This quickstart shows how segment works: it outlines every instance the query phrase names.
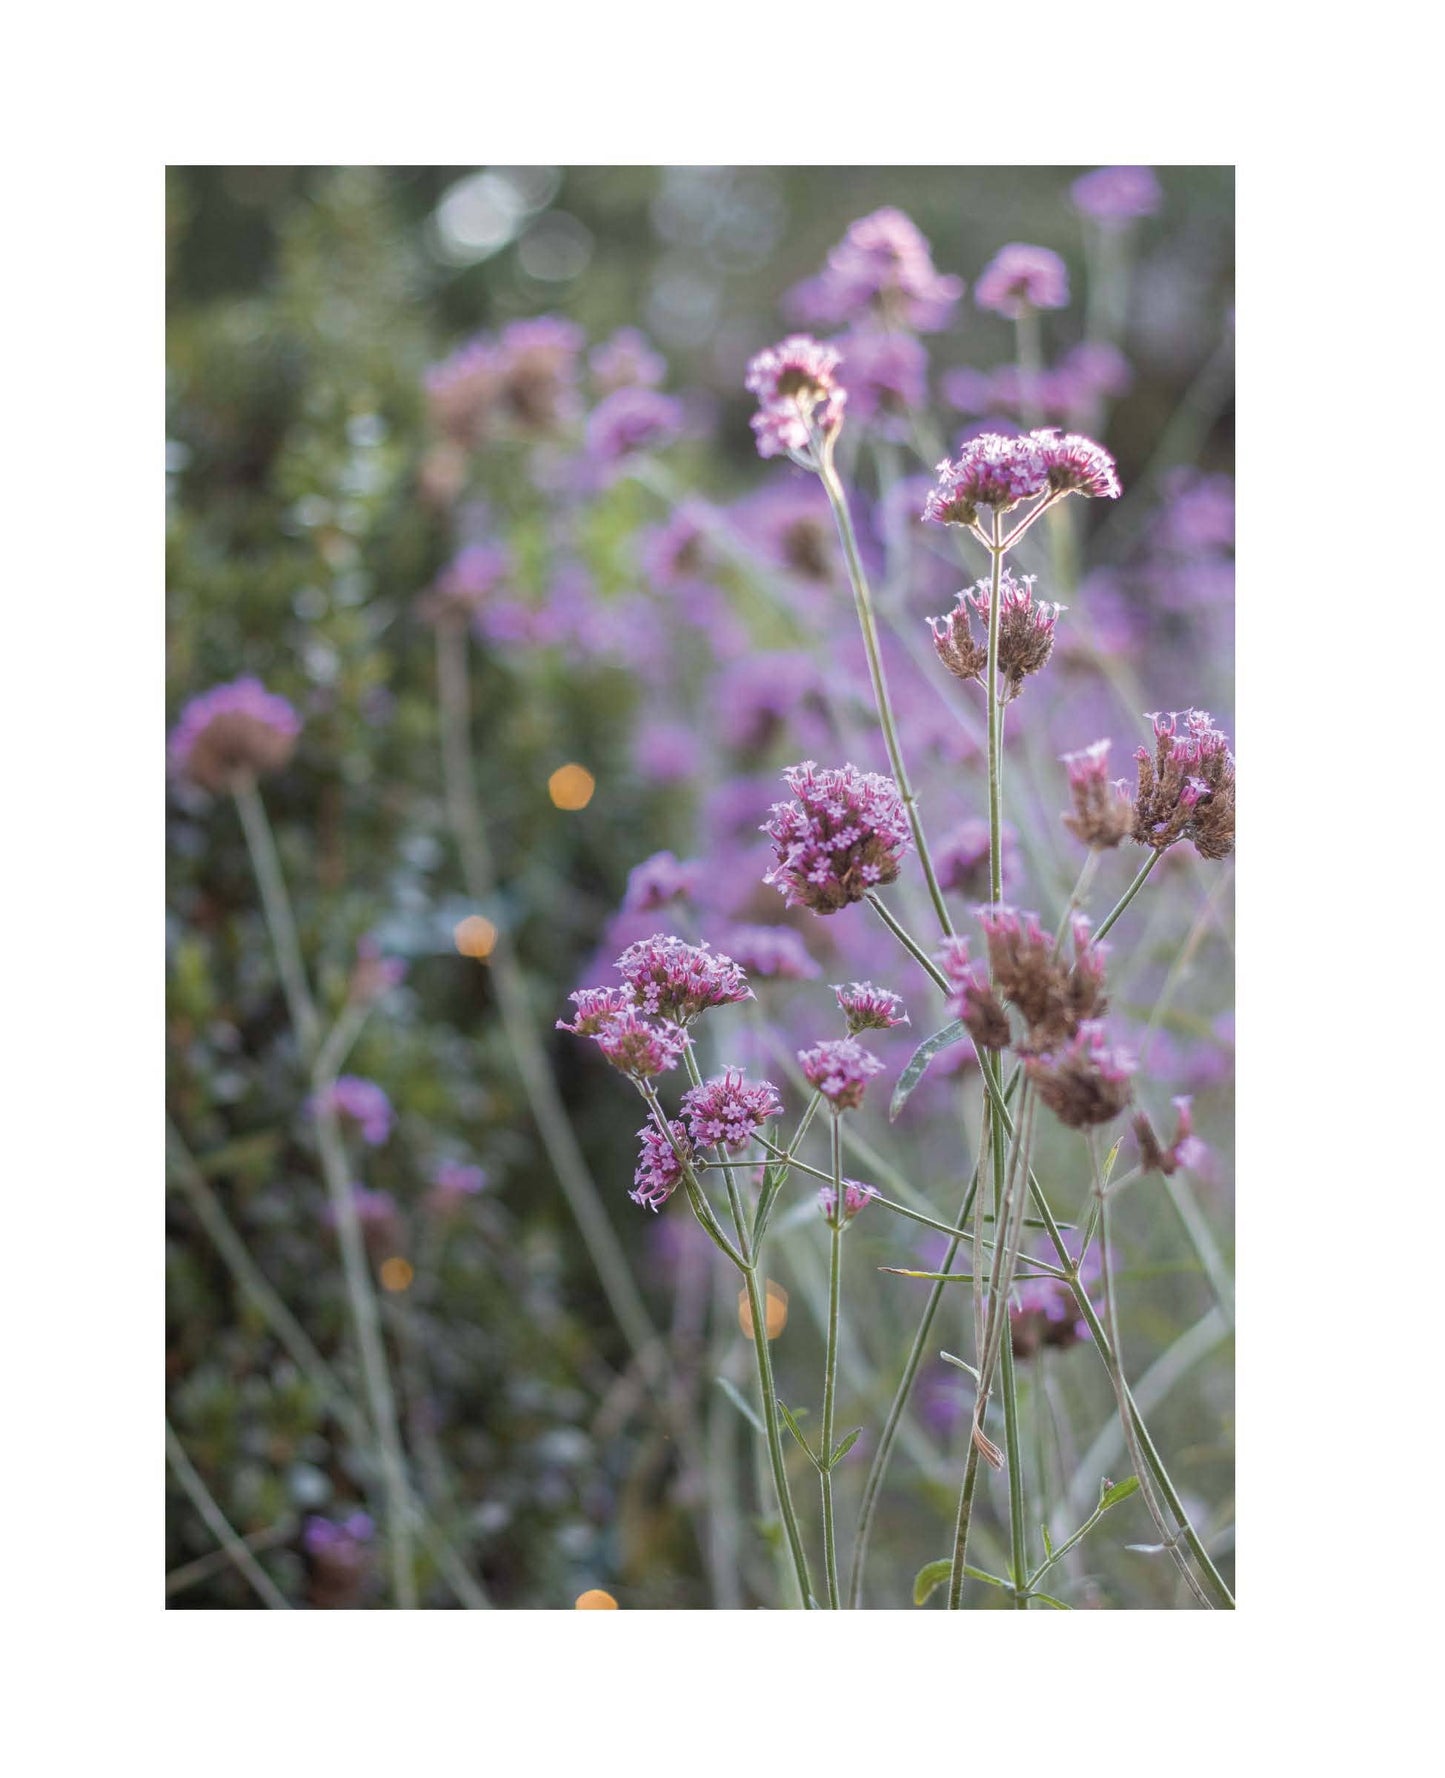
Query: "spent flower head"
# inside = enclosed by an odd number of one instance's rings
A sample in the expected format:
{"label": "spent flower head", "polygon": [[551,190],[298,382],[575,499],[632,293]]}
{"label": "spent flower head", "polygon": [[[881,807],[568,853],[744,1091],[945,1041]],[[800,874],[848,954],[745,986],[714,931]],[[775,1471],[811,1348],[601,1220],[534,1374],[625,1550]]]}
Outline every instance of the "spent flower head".
{"label": "spent flower head", "polygon": [[798,1059],[806,1080],[838,1111],[855,1108],[861,1104],[868,1080],[884,1069],[883,1062],[851,1037],[821,1042],[811,1049],[798,1051]]}
{"label": "spent flower head", "polygon": [[248,676],[216,686],[186,703],[168,741],[170,771],[214,792],[229,791],[258,776],[280,770],[292,758],[302,725],[299,715],[284,697],[270,693],[256,677]]}
{"label": "spent flower head", "polygon": [[850,764],[837,769],[819,770],[814,761],[805,761],[783,773],[797,800],[774,805],[762,830],[772,839],[777,863],[763,880],[780,889],[787,906],[805,906],[825,916],[861,899],[870,890],[894,881],[899,874],[901,857],[911,838],[898,787],[891,778],[859,771]]}
{"label": "spent flower head", "polygon": [[1216,859],[1230,856],[1235,844],[1235,763],[1224,733],[1215,727],[1208,711],[1190,710],[1183,713],[1149,713],[1154,726],[1156,748],[1152,760],[1146,748],[1136,750],[1138,781],[1132,837],[1138,842],[1161,852],[1181,839],[1188,839],[1202,857]]}
{"label": "spent flower head", "polygon": [[[1019,695],[1025,678],[1042,670],[1052,653],[1056,621],[1064,606],[1033,598],[1033,576],[1016,580],[1006,567],[1000,578],[999,657],[999,701],[1007,703]],[[944,617],[928,619],[938,657],[954,676],[983,683],[987,665],[987,634],[992,598],[990,581],[982,578],[974,587],[959,592],[955,609]],[[970,607],[983,627],[983,637],[975,639],[970,622]]]}
{"label": "spent flower head", "polygon": [[1094,850],[1113,849],[1131,830],[1134,818],[1132,793],[1126,781],[1108,779],[1108,763],[1111,741],[1102,739],[1085,748],[1064,754],[1061,758],[1067,769],[1073,812],[1062,816],[1065,825],[1082,843]]}
{"label": "spent flower head", "polygon": [[1026,1057],[1024,1068],[1039,1098],[1069,1128],[1086,1128],[1109,1121],[1127,1107],[1132,1096],[1131,1077],[1138,1065],[1135,1059],[1122,1049],[1110,1047],[1103,1022],[1091,1019],[1080,1024],[1072,1037],[1057,1049]]}
{"label": "spent flower head", "polygon": [[967,937],[955,935],[945,939],[935,957],[949,983],[948,1010],[963,1023],[976,1045],[981,1049],[1000,1051],[1008,1047],[1013,1039],[1006,1011],[982,969],[971,958]]}
{"label": "spent flower head", "polygon": [[1167,1149],[1160,1143],[1147,1113],[1141,1112],[1134,1118],[1132,1127],[1140,1150],[1140,1166],[1147,1171],[1157,1171],[1167,1176],[1171,1175],[1182,1166],[1190,1167],[1197,1166],[1207,1153],[1204,1143],[1195,1135],[1192,1117],[1192,1097],[1185,1095],[1172,1099],[1176,1115],[1174,1135]]}

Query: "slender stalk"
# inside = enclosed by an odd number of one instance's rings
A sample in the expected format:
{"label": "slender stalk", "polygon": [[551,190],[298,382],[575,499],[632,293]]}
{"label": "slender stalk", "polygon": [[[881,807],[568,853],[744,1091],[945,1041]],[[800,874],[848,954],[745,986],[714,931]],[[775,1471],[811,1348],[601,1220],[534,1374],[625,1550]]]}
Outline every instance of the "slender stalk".
{"label": "slender stalk", "polygon": [[841,1286],[841,1256],[845,1206],[841,1166],[840,1113],[833,1111],[832,1152],[833,1215],[830,1220],[830,1258],[828,1320],[820,1454],[823,1525],[829,1608],[841,1609],[839,1587],[834,1506],[832,1455],[834,1447],[834,1418],[838,1361],[838,1340]]}
{"label": "slender stalk", "polygon": [[818,474],[828,497],[843,546],[870,671],[877,712],[893,775],[898,787],[933,906],[945,935],[953,932],[952,922],[935,870],[898,739],[867,579],[863,568],[843,487],[833,464],[831,442],[817,452]]}
{"label": "slender stalk", "polygon": [[251,1550],[232,1528],[187,1456],[168,1419],[166,1425],[166,1446],[168,1461],[192,1504],[229,1558],[270,1609],[285,1610],[293,1608],[256,1560]]}
{"label": "slender stalk", "polygon": [[1151,849],[1150,855],[1112,909],[1094,933],[1091,942],[1098,943],[1104,938],[1118,919],[1130,904],[1162,857],[1164,852]]}
{"label": "slender stalk", "polygon": [[900,923],[876,891],[868,890],[863,897],[875,910],[888,928],[908,952],[945,994],[950,991],[947,978],[936,964]]}
{"label": "slender stalk", "polygon": [[272,831],[254,779],[246,777],[233,786],[233,796],[246,840],[292,1025],[309,1064],[319,1040],[319,1019],[307,981],[298,936]]}

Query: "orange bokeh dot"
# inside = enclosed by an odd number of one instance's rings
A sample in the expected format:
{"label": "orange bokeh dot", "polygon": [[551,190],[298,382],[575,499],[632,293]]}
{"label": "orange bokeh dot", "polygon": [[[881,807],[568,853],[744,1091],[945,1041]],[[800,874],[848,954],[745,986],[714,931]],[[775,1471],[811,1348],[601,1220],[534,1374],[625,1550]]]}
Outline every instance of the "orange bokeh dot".
{"label": "orange bokeh dot", "polygon": [[601,1589],[591,1589],[583,1592],[576,1600],[574,1608],[578,1610],[618,1610],[618,1603],[612,1595]]}
{"label": "orange bokeh dot", "polygon": [[399,1256],[393,1256],[386,1259],[379,1268],[379,1275],[383,1288],[390,1292],[398,1292],[406,1290],[414,1279],[414,1269],[406,1259]]}
{"label": "orange bokeh dot", "polygon": [[471,915],[459,922],[454,930],[454,941],[456,948],[462,955],[480,959],[488,958],[494,948],[498,937],[497,929],[493,923],[479,915]]}
{"label": "orange bokeh dot", "polygon": [[561,810],[576,811],[585,808],[592,798],[596,787],[594,775],[573,761],[558,768],[548,778],[548,793],[554,805]]}
{"label": "orange bokeh dot", "polygon": [[[770,1341],[776,1339],[785,1328],[788,1318],[788,1292],[775,1281],[768,1279],[765,1284],[766,1334]],[[754,1327],[748,1294],[745,1287],[738,1295],[738,1316],[741,1330],[748,1339],[753,1337]]]}

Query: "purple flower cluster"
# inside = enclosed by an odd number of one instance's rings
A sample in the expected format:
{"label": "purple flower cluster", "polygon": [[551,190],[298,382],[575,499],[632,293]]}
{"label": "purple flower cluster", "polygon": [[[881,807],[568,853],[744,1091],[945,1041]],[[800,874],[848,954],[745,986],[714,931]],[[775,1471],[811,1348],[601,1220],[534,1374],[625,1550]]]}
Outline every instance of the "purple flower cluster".
{"label": "purple flower cluster", "polygon": [[1134,1058],[1120,1048],[1110,1048],[1103,1023],[1095,1019],[1081,1022],[1072,1037],[1058,1049],[1025,1057],[1026,1073],[1041,1101],[1069,1128],[1086,1128],[1109,1121],[1127,1106],[1133,1094],[1130,1079],[1138,1066]]}
{"label": "purple flower cluster", "polygon": [[1064,825],[1084,844],[1095,851],[1116,847],[1132,828],[1134,817],[1132,792],[1126,781],[1108,779],[1108,760],[1111,744],[1108,739],[1102,739],[1083,749],[1064,754],[1061,758],[1067,769],[1073,812],[1063,816]]}
{"label": "purple flower cluster", "polygon": [[453,1214],[470,1198],[480,1195],[489,1183],[487,1172],[480,1166],[448,1161],[438,1165],[432,1176],[432,1185],[426,1199],[427,1207],[442,1216]]}
{"label": "purple flower cluster", "polygon": [[[1082,1317],[1073,1289],[1066,1281],[1050,1277],[1029,1277],[1018,1280],[1009,1306],[1011,1341],[1014,1357],[1025,1360],[1034,1357],[1042,1347],[1065,1350],[1091,1337],[1087,1321]],[[1091,1249],[1079,1267],[1080,1282],[1086,1292],[1101,1273],[1097,1253]],[[1038,1256],[1055,1260],[1052,1247]]]}
{"label": "purple flower cluster", "polygon": [[690,899],[695,895],[702,878],[703,866],[697,861],[680,862],[670,850],[655,854],[630,870],[621,908],[629,912],[653,911],[678,900]]}
{"label": "purple flower cluster", "polygon": [[850,1037],[866,1029],[889,1029],[912,1022],[904,1011],[902,999],[896,994],[865,981],[833,985],[839,1008],[845,1015]]}
{"label": "purple flower cluster", "polygon": [[886,436],[905,436],[907,414],[926,405],[928,360],[925,349],[912,334],[863,330],[846,335],[837,343],[841,354],[840,380],[847,393],[850,413],[860,420],[878,419]]}
{"label": "purple flower cluster", "polygon": [[1116,398],[1127,393],[1132,383],[1131,366],[1120,350],[1106,342],[1083,342],[1072,348],[1051,367],[1026,375],[1017,364],[1004,364],[989,372],[966,366],[946,372],[939,385],[943,398],[960,412],[979,416],[1005,414],[1020,416],[1030,411],[1050,419],[1084,422],[1102,398]]}
{"label": "purple flower cluster", "polygon": [[671,1141],[651,1122],[637,1132],[641,1140],[641,1149],[634,1177],[635,1189],[629,1195],[633,1201],[656,1212],[666,1202],[683,1178],[683,1158],[690,1158],[691,1146],[684,1125],[674,1119],[669,1125]]}
{"label": "purple flower cluster", "polygon": [[1180,713],[1149,713],[1157,740],[1153,759],[1142,746],[1136,753],[1138,782],[1132,838],[1161,852],[1180,839],[1189,839],[1201,856],[1217,860],[1233,852],[1235,839],[1235,762],[1223,732],[1215,728],[1208,711],[1190,710],[1181,714],[1185,732],[1179,733]]}
{"label": "purple flower cluster", "polygon": [[[1033,576],[1016,581],[1009,569],[1003,569],[1000,581],[999,655],[999,700],[1006,703],[1019,695],[1025,678],[1042,670],[1052,652],[1056,619],[1064,607],[1044,601],[1035,602],[1032,595]],[[939,660],[958,678],[983,683],[987,665],[987,633],[992,596],[990,582],[985,579],[958,594],[955,610],[943,617],[928,619]],[[970,624],[970,606],[984,626],[984,637],[976,640]]]}
{"label": "purple flower cluster", "polygon": [[578,413],[577,365],[586,337],[576,324],[558,316],[544,316],[511,322],[495,340],[485,335],[475,337],[425,374],[425,387],[433,425],[457,445],[474,449],[497,427],[529,435],[547,434]]}
{"label": "purple flower cluster", "polygon": [[[990,833],[987,819],[975,817],[966,820],[945,835],[937,844],[934,855],[936,873],[942,889],[966,896],[973,902],[989,899],[991,892],[989,871],[990,851]],[[1022,873],[1017,832],[1011,824],[1003,823],[1001,833],[1001,886],[1006,892]]]}
{"label": "purple flower cluster", "polygon": [[186,703],[167,743],[170,771],[216,793],[233,789],[247,779],[281,769],[291,760],[302,725],[299,715],[286,699],[268,691],[257,678],[249,676],[216,686]]}
{"label": "purple flower cluster", "polygon": [[809,461],[814,435],[826,439],[836,434],[841,425],[846,393],[835,377],[840,355],[834,347],[822,344],[807,335],[794,335],[755,356],[749,364],[744,386],[759,399],[759,410],[751,422],[761,457],[789,455]]}
{"label": "purple flower cluster", "polygon": [[768,1081],[748,1082],[740,1069],[730,1068],[683,1095],[682,1107],[694,1147],[722,1146],[734,1150],[745,1145],[756,1131],[771,1118],[782,1114],[783,1106],[775,1088]]}
{"label": "purple flower cluster", "polygon": [[712,952],[707,945],[693,946],[673,936],[658,934],[629,946],[615,964],[642,1013],[687,1025],[704,1010],[753,998],[742,969],[726,954]]}
{"label": "purple flower cluster", "polygon": [[928,333],[945,329],[964,290],[962,279],[938,273],[933,265],[928,242],[908,216],[890,206],[854,222],[828,256],[824,272],[793,289],[786,300],[804,324],[830,326],[870,318]]}
{"label": "purple flower cluster", "polygon": [[1114,460],[1107,450],[1082,434],[1064,434],[1055,427],[1032,432],[1029,437],[1038,447],[1051,495],[1075,493],[1096,498],[1119,498],[1121,488]]}
{"label": "purple flower cluster", "polygon": [[419,613],[426,622],[437,623],[449,618],[460,619],[474,618],[511,572],[512,564],[508,552],[499,545],[476,543],[467,546],[449,563],[419,602]]}
{"label": "purple flower cluster", "polygon": [[1071,966],[1056,954],[1054,942],[1042,927],[1036,914],[996,904],[975,910],[986,935],[991,981],[996,992],[1019,1011],[1028,1028],[1022,1051],[1039,1053],[1074,1035],[1082,1021],[1097,1020],[1107,1008],[1104,976],[1107,947],[1092,943],[1089,924],[1081,914],[1070,923],[1075,958]]}
{"label": "purple flower cluster", "polygon": [[574,992],[569,996],[577,1010],[572,1024],[557,1020],[556,1028],[584,1037],[597,1037],[604,1023],[632,1008],[636,999],[629,987],[604,986],[596,988],[585,988]]}
{"label": "purple flower cluster", "polygon": [[357,1126],[363,1141],[370,1146],[379,1146],[387,1140],[393,1124],[393,1110],[389,1098],[379,1084],[363,1077],[344,1075],[339,1077],[325,1093],[312,1100],[310,1107],[313,1117],[322,1102],[328,1103],[339,1116]]}
{"label": "purple flower cluster", "polygon": [[1162,201],[1162,191],[1152,169],[1140,166],[1116,166],[1100,168],[1077,179],[1069,189],[1075,209],[1105,226],[1117,226],[1156,213]]}
{"label": "purple flower cluster", "polygon": [[618,389],[603,399],[588,417],[585,433],[586,450],[601,465],[613,465],[622,459],[672,443],[682,432],[683,412],[680,402],[651,388],[631,386]]}
{"label": "purple flower cluster", "polygon": [[814,979],[821,974],[821,967],[808,951],[798,933],[790,926],[743,924],[729,927],[725,935],[729,952],[749,976],[767,979],[792,980]]}
{"label": "purple flower cluster", "polygon": [[1140,1148],[1140,1164],[1144,1169],[1171,1175],[1181,1167],[1197,1168],[1207,1155],[1206,1145],[1194,1134],[1192,1115],[1192,1097],[1186,1095],[1176,1097],[1171,1101],[1176,1113],[1176,1124],[1173,1137],[1167,1149],[1161,1144],[1147,1115],[1142,1112],[1134,1118],[1132,1127]]}
{"label": "purple flower cluster", "polygon": [[1002,247],[976,281],[973,298],[979,307],[1015,320],[1032,310],[1065,308],[1070,300],[1067,268],[1059,256],[1047,248],[1021,243],[1012,243]]}
{"label": "purple flower cluster", "polygon": [[1079,434],[1064,434],[1054,427],[1014,436],[985,431],[964,442],[956,459],[942,461],[937,468],[937,483],[924,504],[923,518],[932,522],[975,526],[980,506],[1000,514],[1039,494],[1054,499],[1073,492],[1092,497],[1116,498],[1121,490],[1113,459],[1103,447]]}
{"label": "purple flower cluster", "polygon": [[685,1034],[680,1026],[666,1018],[653,1020],[646,1017],[632,1004],[619,1012],[602,1020],[595,1034],[595,1040],[606,1059],[618,1070],[634,1080],[649,1079],[674,1067],[685,1049]]}
{"label": "purple flower cluster", "polygon": [[590,351],[588,361],[594,385],[600,394],[607,395],[624,388],[650,388],[658,386],[665,380],[667,370],[666,361],[652,349],[645,335],[635,328],[625,326]]}
{"label": "purple flower cluster", "polygon": [[935,957],[949,983],[948,1010],[961,1021],[979,1048],[1000,1051],[1010,1044],[1012,1035],[1006,1012],[981,969],[971,958],[968,938],[956,935],[945,939]]}
{"label": "purple flower cluster", "polygon": [[893,779],[859,771],[851,765],[821,772],[811,760],[785,770],[784,777],[798,800],[774,805],[762,830],[772,839],[777,863],[763,880],[779,888],[787,906],[803,906],[825,916],[861,899],[870,890],[896,880],[910,836],[903,804]]}
{"label": "purple flower cluster", "polygon": [[869,1079],[883,1070],[883,1062],[851,1037],[821,1042],[811,1049],[798,1051],[798,1059],[806,1079],[838,1112],[860,1106]]}
{"label": "purple flower cluster", "polygon": [[[878,1194],[876,1188],[859,1181],[845,1178],[841,1181],[843,1189],[843,1224],[847,1226]],[[818,1193],[819,1206],[830,1226],[837,1221],[837,1195],[833,1186],[830,1182],[821,1186]]]}

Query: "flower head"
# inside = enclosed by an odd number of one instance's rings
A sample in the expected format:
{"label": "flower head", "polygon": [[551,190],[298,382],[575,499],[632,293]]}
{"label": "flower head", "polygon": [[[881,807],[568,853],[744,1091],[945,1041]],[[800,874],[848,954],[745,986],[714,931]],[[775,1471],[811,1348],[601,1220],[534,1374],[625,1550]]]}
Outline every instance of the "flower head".
{"label": "flower head", "polygon": [[1155,213],[1160,207],[1162,195],[1158,180],[1150,168],[1139,166],[1117,166],[1100,168],[1075,180],[1070,189],[1071,200],[1078,211],[1107,227],[1116,227]]}
{"label": "flower head", "polygon": [[1041,1101],[1069,1128],[1086,1128],[1109,1121],[1127,1106],[1132,1096],[1130,1079],[1137,1066],[1136,1061],[1123,1050],[1110,1048],[1102,1021],[1091,1020],[1080,1023],[1072,1039],[1056,1050],[1026,1057],[1025,1070]]}
{"label": "flower head", "polygon": [[637,328],[623,327],[589,353],[588,362],[594,382],[600,393],[607,394],[626,387],[656,387],[665,380],[667,368],[665,360],[653,350],[645,336]]}
{"label": "flower head", "polygon": [[712,952],[707,945],[693,946],[675,937],[657,934],[629,946],[617,960],[616,967],[634,994],[641,1012],[685,1025],[708,1009],[754,997],[742,971],[726,954]]}
{"label": "flower head", "polygon": [[1118,498],[1121,488],[1114,460],[1108,451],[1094,441],[1080,434],[1064,434],[1056,427],[1031,432],[1028,437],[1037,450],[1046,475],[1049,491],[1055,495],[1074,493],[1097,498]]}
{"label": "flower head", "polygon": [[867,982],[855,982],[846,985],[834,984],[834,990],[839,1006],[846,1017],[849,1035],[854,1036],[866,1029],[890,1029],[911,1022],[898,995]]}
{"label": "flower head", "polygon": [[883,1062],[851,1037],[821,1042],[812,1049],[799,1051],[798,1056],[805,1078],[838,1111],[855,1108],[861,1104],[868,1080],[883,1070]]}
{"label": "flower head", "polygon": [[1180,1166],[1195,1167],[1208,1154],[1205,1145],[1194,1133],[1192,1118],[1192,1097],[1185,1095],[1172,1099],[1176,1114],[1175,1132],[1168,1148],[1162,1146],[1146,1113],[1141,1112],[1134,1118],[1132,1127],[1140,1149],[1140,1165],[1147,1171],[1157,1171],[1167,1176],[1177,1171]]}
{"label": "flower head", "polygon": [[516,429],[525,433],[546,433],[572,417],[577,409],[576,377],[578,360],[586,339],[578,324],[558,316],[546,315],[515,321],[502,330],[498,343],[499,402],[504,415]]}
{"label": "flower head", "polygon": [[379,1084],[363,1077],[343,1074],[324,1093],[310,1102],[313,1116],[323,1101],[338,1115],[356,1126],[364,1142],[370,1146],[379,1146],[386,1142],[391,1130],[394,1115],[390,1100]]}
{"label": "flower head", "polygon": [[797,932],[791,926],[746,924],[729,927],[726,934],[729,951],[750,977],[786,980],[814,979],[821,974],[821,967],[807,950]]}
{"label": "flower head", "polygon": [[927,404],[927,354],[918,340],[909,333],[863,331],[848,334],[838,342],[841,358],[840,382],[847,392],[851,412],[860,420],[878,418],[890,436],[902,425],[905,432],[907,414]]}
{"label": "flower head", "polygon": [[627,912],[643,912],[655,910],[678,900],[686,900],[694,896],[702,879],[703,867],[697,861],[680,862],[671,851],[660,851],[630,870],[622,907]]}
{"label": "flower head", "polygon": [[[990,833],[987,818],[968,818],[942,837],[935,849],[936,872],[941,887],[968,897],[973,902],[989,899],[991,891],[989,871],[990,857]],[[1006,891],[1022,872],[1017,832],[1011,824],[1003,822],[1000,835],[1001,851],[1001,886]]]}
{"label": "flower head", "polygon": [[[856,1180],[845,1178],[841,1181],[843,1189],[843,1225],[850,1223],[878,1194],[876,1188]],[[819,1206],[830,1226],[835,1225],[837,1218],[837,1195],[832,1184],[828,1183],[821,1186],[818,1193]]]}
{"label": "flower head", "polygon": [[789,292],[790,306],[807,323],[829,326],[872,317],[927,333],[945,328],[964,289],[962,279],[935,271],[927,241],[906,214],[889,206],[851,223],[842,241],[830,251],[824,272]]}
{"label": "flower head", "polygon": [[1068,272],[1065,264],[1057,254],[1044,247],[1020,243],[1012,243],[1001,248],[976,281],[973,298],[979,307],[1015,320],[1030,310],[1066,308],[1069,300]]}
{"label": "flower head", "polygon": [[667,1018],[649,1019],[633,1005],[602,1020],[593,1037],[606,1059],[621,1072],[635,1080],[651,1078],[674,1067],[686,1046],[682,1027]]}
{"label": "flower head", "polygon": [[774,805],[762,830],[772,839],[777,863],[763,880],[779,888],[787,906],[804,906],[828,916],[898,877],[902,853],[910,842],[908,824],[896,784],[891,778],[859,771],[850,764],[838,769],[820,771],[813,761],[806,761],[783,772],[797,800]]}
{"label": "flower head", "polygon": [[435,1213],[445,1216],[454,1213],[469,1199],[483,1193],[489,1182],[487,1172],[479,1166],[447,1161],[437,1167],[432,1177],[432,1185],[426,1197],[427,1206]]}
{"label": "flower head", "polygon": [[977,522],[979,506],[1001,513],[1048,489],[1048,473],[1035,438],[984,432],[962,444],[957,459],[942,461],[937,467],[937,483],[925,502],[923,516],[927,521],[972,526]]}
{"label": "flower head", "polygon": [[1008,1047],[1012,1039],[1007,1013],[983,971],[970,957],[969,941],[960,935],[945,939],[935,957],[948,980],[951,992],[947,1003],[949,1011],[961,1021],[979,1048],[1000,1051]]}
{"label": "flower head", "polygon": [[1223,859],[1233,851],[1235,839],[1235,762],[1223,732],[1215,728],[1208,712],[1192,710],[1182,713],[1151,713],[1156,741],[1154,758],[1143,747],[1136,751],[1138,782],[1132,838],[1160,852],[1182,838],[1190,840],[1202,857]]}
{"label": "flower head", "polygon": [[630,987],[603,986],[578,990],[569,996],[577,1010],[572,1024],[557,1020],[555,1028],[585,1037],[596,1037],[604,1022],[625,1012],[635,1005],[635,995]]}
{"label": "flower head", "polygon": [[[1053,649],[1055,624],[1063,606],[1033,599],[1033,576],[1017,581],[1006,567],[1000,579],[999,657],[999,699],[1006,703],[1019,695],[1025,678],[1042,670]],[[928,619],[939,659],[957,677],[983,682],[987,664],[986,638],[992,597],[990,581],[984,579],[958,594],[955,610],[944,617]],[[984,639],[975,640],[969,621],[970,606],[984,627]]]}
{"label": "flower head", "polygon": [[743,1147],[756,1131],[771,1118],[782,1114],[783,1106],[775,1088],[768,1081],[748,1082],[740,1070],[730,1068],[683,1095],[682,1104],[692,1142],[698,1148],[719,1145],[732,1149]]}
{"label": "flower head", "polygon": [[1104,850],[1117,846],[1133,825],[1134,816],[1132,795],[1126,781],[1108,779],[1108,758],[1112,742],[1103,738],[1086,748],[1060,756],[1067,769],[1074,813],[1062,816],[1065,826],[1084,844],[1094,850]]}
{"label": "flower head", "polygon": [[602,464],[613,464],[627,457],[674,442],[681,432],[683,411],[678,401],[653,389],[638,387],[624,387],[605,397],[588,417],[585,436],[587,451]]}
{"label": "flower head", "polygon": [[287,699],[268,692],[258,679],[250,676],[216,686],[186,703],[168,742],[170,770],[213,792],[231,791],[247,779],[282,769],[291,759],[302,726],[300,717]]}
{"label": "flower head", "polygon": [[426,622],[436,623],[448,618],[474,618],[511,572],[511,560],[506,550],[495,544],[477,543],[465,547],[447,566],[419,602],[419,613]]}
{"label": "flower head", "polygon": [[808,335],[794,335],[752,358],[744,386],[759,399],[759,411],[751,421],[761,457],[810,453],[814,431],[825,439],[836,434],[841,425],[846,393],[835,377],[840,355],[834,347],[821,344]]}
{"label": "flower head", "polygon": [[1053,940],[1044,932],[1035,913],[1020,913],[1007,905],[981,906],[976,912],[986,934],[991,982],[997,993],[1020,1012],[1028,1029],[1021,1050],[1039,1053],[1074,1035],[1083,1020],[1095,1020],[1108,1008],[1104,982],[1105,946],[1092,943],[1089,922],[1078,915],[1070,925],[1074,954],[1072,966],[1057,954]]}
{"label": "flower head", "polygon": [[646,1125],[638,1132],[642,1147],[634,1177],[635,1188],[629,1195],[634,1202],[656,1212],[671,1195],[683,1178],[685,1160],[691,1157],[691,1146],[685,1128],[679,1120],[669,1122],[670,1142],[652,1122]]}

